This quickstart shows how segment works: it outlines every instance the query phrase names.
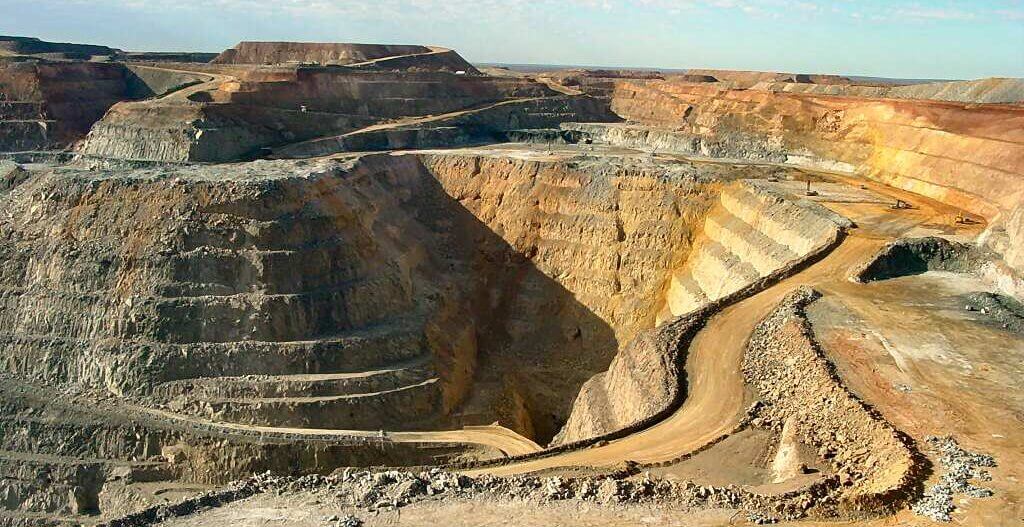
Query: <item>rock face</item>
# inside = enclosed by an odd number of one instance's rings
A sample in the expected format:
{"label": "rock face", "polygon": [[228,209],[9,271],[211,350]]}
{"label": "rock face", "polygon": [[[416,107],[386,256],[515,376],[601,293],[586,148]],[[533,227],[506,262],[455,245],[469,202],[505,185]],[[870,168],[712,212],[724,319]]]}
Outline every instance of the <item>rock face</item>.
{"label": "rock face", "polygon": [[723,190],[716,205],[705,218],[702,231],[685,263],[673,270],[666,294],[664,307],[659,311],[659,322],[687,314],[707,304],[728,296],[761,279],[795,264],[829,245],[835,240],[839,227],[844,221],[821,206],[774,192],[752,182],[731,185]]}
{"label": "rock face", "polygon": [[90,525],[158,503],[175,500],[201,490],[265,470],[289,474],[327,473],[339,466],[365,466],[381,462],[393,465],[429,463],[462,455],[467,449],[448,445],[404,445],[379,441],[370,449],[365,438],[249,433],[242,431],[204,429],[196,424],[162,418],[117,404],[96,404],[91,398],[71,390],[54,391],[36,386],[21,385],[6,375],[0,381],[0,492],[3,496],[4,520],[7,525],[48,525],[68,523]]}
{"label": "rock face", "polygon": [[[354,189],[334,191],[344,167],[322,167],[296,173],[283,166],[267,166],[215,175],[192,170],[175,174],[139,173],[126,177],[69,169],[30,179],[4,194],[4,202],[18,217],[4,226],[5,289],[3,303],[5,361],[10,368],[37,378],[97,386],[122,394],[145,394],[162,383],[186,379],[250,375],[320,375],[307,390],[340,378],[324,400],[300,389],[293,399],[268,397],[262,414],[245,413],[259,398],[208,398],[215,410],[243,415],[248,422],[263,422],[280,412],[273,404],[295,407],[281,419],[292,424],[309,423],[315,407],[326,415],[334,407],[362,406],[357,415],[335,412],[337,419],[324,425],[339,428],[358,424],[375,404],[385,413],[396,410],[395,425],[417,414],[428,420],[440,412],[440,395],[430,367],[418,378],[382,393],[369,386],[372,397],[346,397],[344,372],[380,369],[431,354],[424,330],[431,312],[416,311],[410,282],[418,244],[407,245],[376,229],[390,228],[373,222],[369,201],[351,195]],[[419,404],[383,405],[401,389],[422,391]],[[65,234],[51,238],[46,232],[58,223]],[[421,295],[434,294],[423,284]],[[37,206],[43,195],[50,205]]]}
{"label": "rock face", "polygon": [[242,423],[349,428],[423,429],[451,422],[485,425],[495,420],[543,440],[552,436],[564,422],[582,383],[605,368],[618,349],[653,322],[675,260],[688,252],[695,229],[729,170],[680,164],[668,171],[642,162],[550,161],[454,154],[450,155],[365,156],[346,161],[286,162],[128,171],[61,169],[32,176],[2,194],[3,207],[12,213],[0,228],[5,266],[0,317],[5,329],[0,357],[6,370],[54,383],[80,383],[123,395],[154,399],[186,413]]}
{"label": "rock face", "polygon": [[597,437],[638,425],[680,403],[685,385],[682,375],[689,340],[703,322],[702,309],[751,288],[770,277],[799,265],[802,261],[831,247],[839,236],[842,220],[823,207],[772,192],[752,182],[736,182],[724,187],[718,195],[718,200],[705,216],[702,229],[695,231],[695,239],[684,261],[670,270],[657,318],[658,327],[642,333],[615,356],[608,370],[588,380],[574,403],[572,415],[556,439],[560,443],[571,443]]}
{"label": "rock face", "polygon": [[[475,76],[461,76],[443,72],[421,71],[390,72],[336,67],[302,67],[266,80],[230,81],[198,91],[187,98],[176,97],[117,105],[93,129],[79,152],[89,157],[127,160],[219,162],[259,155],[266,148],[348,133],[380,121],[431,115],[441,115],[493,105],[502,101],[553,96],[554,92],[543,85],[526,80]],[[517,112],[503,114],[505,119],[495,118],[497,110],[480,114],[476,121],[500,131],[527,125],[532,114],[546,117],[543,124],[551,126],[567,120],[590,119],[600,115],[607,121],[607,110],[586,105],[586,97],[579,105],[559,99],[532,112],[528,102]],[[317,152],[326,149],[321,145],[307,145],[296,149]],[[374,140],[353,140],[356,147]],[[569,112],[556,113],[561,106]],[[461,127],[471,134],[471,126]],[[331,148],[338,152],[337,140]],[[449,123],[447,130],[458,128]],[[450,139],[450,133],[439,138]]]}
{"label": "rock face", "polygon": [[582,387],[573,405],[572,414],[552,443],[556,445],[568,444],[598,437],[632,427],[662,413],[681,400],[684,389],[683,376],[687,345],[701,325],[702,319],[681,317],[659,327],[642,332],[614,357],[607,371],[593,376]]}
{"label": "rock face", "polygon": [[495,143],[513,139],[518,131],[544,130],[555,129],[564,122],[582,118],[596,122],[611,121],[616,119],[602,102],[590,97],[570,96],[557,96],[507,100],[479,108],[455,113],[447,117],[391,126],[372,127],[336,136],[323,137],[284,146],[272,150],[272,158],[302,158],[323,156],[343,152],[406,149],[425,149]]}
{"label": "rock face", "polygon": [[18,152],[67,148],[86,135],[90,129],[115,103],[158,96],[209,79],[207,75],[115,63],[85,62],[50,62],[35,60],[0,60],[0,152]]}
{"label": "rock face", "polygon": [[72,62],[49,63],[34,61],[25,62],[0,60],[0,152],[14,152],[65,147],[85,134],[89,129],[114,103],[127,98],[125,69],[119,64]]}
{"label": "rock face", "polygon": [[242,42],[234,47],[223,52],[210,62],[217,64],[283,64],[289,62],[344,65],[356,65],[386,69],[407,69],[438,70],[478,74],[480,73],[453,50],[432,46],[337,43],[268,42]]}
{"label": "rock face", "polygon": [[657,81],[637,82],[623,81],[617,85],[611,108],[626,119],[665,130],[696,142],[696,152],[709,156],[783,161],[848,171],[955,205],[991,220],[1000,214],[1013,209],[1022,198],[1020,188],[1020,175],[1024,160],[1024,140],[1019,123],[1024,121],[1024,110],[1016,107],[967,107],[959,104],[924,101],[875,100],[723,89],[713,85]]}

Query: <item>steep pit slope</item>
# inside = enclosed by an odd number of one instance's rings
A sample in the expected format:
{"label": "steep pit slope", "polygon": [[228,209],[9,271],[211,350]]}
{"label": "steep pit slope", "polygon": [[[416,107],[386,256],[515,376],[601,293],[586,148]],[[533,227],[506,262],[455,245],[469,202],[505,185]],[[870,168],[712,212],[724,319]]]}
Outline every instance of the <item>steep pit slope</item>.
{"label": "steep pit slope", "polygon": [[271,42],[257,42],[245,41],[222,53],[210,62],[217,64],[282,64],[292,62],[322,64],[372,66],[387,69],[414,69],[456,71],[479,74],[477,70],[453,50],[433,46],[339,43]]}
{"label": "steep pit slope", "polygon": [[1014,208],[1022,199],[1020,180],[1024,165],[1024,108],[980,105],[970,106],[930,101],[877,100],[722,89],[707,85],[664,82],[618,84],[612,110],[631,121],[671,131],[696,143],[696,152],[711,156],[785,161],[846,170],[959,207],[989,219]]}
{"label": "steep pit slope", "polygon": [[[432,274],[424,244],[429,238],[390,196],[392,192],[371,181],[369,192],[347,182],[363,180],[372,167],[329,163],[309,167],[263,164],[212,170],[109,172],[62,169],[36,175],[2,195],[6,210],[15,211],[3,225],[4,285],[0,314],[5,330],[3,340],[5,370],[53,383],[79,383],[121,394],[143,396],[152,393],[183,411],[248,422],[350,428],[436,427],[443,412],[443,387],[458,384],[435,370],[434,360],[473,365],[472,325],[461,314],[463,298],[444,293],[446,279]],[[410,157],[405,172],[423,175]],[[275,376],[267,379],[234,379],[257,374]]]}
{"label": "steep pit slope", "polygon": [[114,103],[126,99],[126,74],[122,65],[104,63],[17,61],[0,60],[0,152],[15,152],[65,147],[85,134],[89,129]]}
{"label": "steep pit slope", "polygon": [[720,192],[717,202],[707,214],[684,263],[670,270],[658,316],[659,327],[648,331],[625,347],[614,359],[608,371],[589,380],[576,400],[571,417],[559,435],[559,442],[568,443],[585,440],[637,426],[677,407],[685,396],[685,381],[682,376],[682,369],[693,334],[709,314],[732,299],[767,286],[808,258],[822,254],[837,243],[842,228],[850,223],[821,206],[778,193],[754,182],[743,181],[728,185]]}
{"label": "steep pit slope", "polygon": [[549,440],[561,426],[582,383],[606,367],[619,346],[629,342],[639,329],[653,325],[653,309],[666,270],[677,255],[688,251],[692,227],[704,213],[718,185],[711,173],[703,173],[688,164],[667,169],[641,163],[586,158],[550,163],[499,156],[479,158],[441,155],[425,157],[425,162],[450,195],[530,262],[530,267],[505,274],[501,282],[494,282],[490,308],[491,327],[482,337],[478,389],[463,411],[463,418],[473,423],[488,418],[487,408],[501,407],[503,424],[541,441]]}
{"label": "steep pit slope", "polygon": [[1024,271],[1013,250],[1021,242],[1020,205],[1024,200],[1024,107],[1005,105],[967,105],[943,102],[861,98],[727,89],[710,85],[665,81],[629,82],[617,83],[611,109],[632,123],[607,125],[581,124],[563,126],[604,143],[721,158],[733,158],[816,167],[865,177],[941,201],[975,215],[971,221],[985,220],[992,226],[982,241],[1004,258],[990,268],[991,279],[1008,292],[1022,291]]}
{"label": "steep pit slope", "polygon": [[[378,71],[339,67],[300,67],[269,76],[225,81],[197,89],[189,88],[187,97],[172,96],[152,101],[125,103],[116,106],[94,127],[80,151],[86,157],[177,162],[188,161],[222,162],[261,155],[263,148],[289,144],[314,138],[348,133],[381,121],[428,115],[439,115],[492,105],[501,101],[552,96],[554,92],[543,85],[530,80],[461,75],[432,71]],[[573,111],[544,122],[553,126],[567,120],[594,119],[596,112]],[[501,123],[501,129],[520,125],[509,119]]]}
{"label": "steep pit slope", "polygon": [[740,175],[727,169],[680,163],[667,168],[633,160],[466,153],[373,156],[350,159],[119,171],[62,168],[33,175],[0,196],[10,215],[3,223],[4,285],[0,315],[4,330],[2,359],[5,370],[50,383],[80,383],[205,418],[251,424],[367,429],[423,429],[498,421],[528,436],[548,440],[562,425],[583,381],[606,368],[618,348],[654,321],[667,271],[688,251],[694,228],[714,201],[722,181]]}

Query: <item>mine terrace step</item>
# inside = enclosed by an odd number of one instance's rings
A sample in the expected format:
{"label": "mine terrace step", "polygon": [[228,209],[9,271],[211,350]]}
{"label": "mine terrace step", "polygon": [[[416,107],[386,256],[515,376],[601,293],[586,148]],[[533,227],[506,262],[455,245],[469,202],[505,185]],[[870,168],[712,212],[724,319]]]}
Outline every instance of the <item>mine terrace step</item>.
{"label": "mine terrace step", "polygon": [[247,399],[243,398],[214,400],[208,401],[214,404],[258,405],[285,404],[313,404],[346,400],[370,399],[389,394],[397,393],[432,386],[440,380],[436,377],[432,377],[424,381],[393,389],[374,392],[340,395],[305,397],[279,397]]}
{"label": "mine terrace step", "polygon": [[155,387],[153,394],[158,397],[186,397],[191,400],[217,400],[259,398],[267,399],[280,398],[339,396],[388,391],[423,382],[434,376],[433,369],[429,367],[433,356],[425,354],[411,360],[385,367],[365,371],[341,373],[305,373],[289,375],[258,375],[227,377],[204,377],[168,382]]}
{"label": "mine terrace step", "polygon": [[788,262],[795,260],[798,256],[787,246],[777,243],[735,215],[710,215],[706,220],[705,232],[728,248],[737,255],[742,255],[762,274],[768,274]]}

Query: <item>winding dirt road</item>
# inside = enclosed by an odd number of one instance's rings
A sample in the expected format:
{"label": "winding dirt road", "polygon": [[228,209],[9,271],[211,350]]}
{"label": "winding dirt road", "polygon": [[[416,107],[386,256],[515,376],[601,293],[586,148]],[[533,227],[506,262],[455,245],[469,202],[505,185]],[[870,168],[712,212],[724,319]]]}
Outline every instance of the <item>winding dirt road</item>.
{"label": "winding dirt road", "polygon": [[[818,174],[829,181],[834,191],[821,187],[818,201],[857,223],[839,246],[821,260],[801,272],[726,308],[712,317],[692,342],[687,359],[688,397],[683,405],[669,418],[645,430],[603,445],[535,459],[466,471],[470,474],[512,475],[568,467],[600,467],[616,465],[628,460],[644,463],[669,461],[700,448],[735,429],[748,403],[740,368],[746,342],[755,325],[789,292],[801,285],[824,287],[831,283],[846,282],[850,268],[874,255],[885,243],[900,236],[980,231],[981,226],[952,227],[948,220],[955,215],[955,209],[923,197],[881,185],[827,173]],[[460,430],[421,432],[390,432],[385,435],[391,441],[413,443],[467,443],[495,448],[510,457],[541,451],[540,445],[504,427],[491,425],[464,428]],[[149,416],[228,431],[243,431],[302,438],[380,437],[378,431],[270,427],[212,421],[151,408],[135,407]],[[851,192],[874,193],[875,198],[852,202],[844,196]],[[914,205],[912,210],[892,210],[888,204],[898,198]]]}
{"label": "winding dirt road", "polygon": [[[500,451],[507,456],[517,456],[538,451],[542,448],[531,440],[497,424],[484,426],[468,426],[458,430],[418,432],[386,432],[384,436],[388,441],[399,443],[453,443],[472,444],[491,447]],[[205,428],[226,432],[236,431],[257,433],[268,436],[277,436],[299,439],[328,440],[332,439],[365,438],[369,439],[382,437],[378,431],[281,427],[262,426],[209,420],[194,416],[141,406],[128,406],[131,410],[145,414],[151,418],[178,423],[189,426],[200,425]]]}
{"label": "winding dirt road", "polygon": [[[688,398],[680,409],[668,419],[640,432],[604,445],[538,459],[469,471],[471,475],[484,473],[505,476],[568,467],[598,467],[615,465],[627,460],[645,463],[669,461],[691,452],[732,431],[738,423],[747,405],[740,368],[746,343],[754,327],[789,292],[801,285],[821,286],[829,283],[846,282],[851,267],[870,258],[889,240],[917,231],[949,230],[947,219],[955,209],[925,198],[877,184],[865,184],[867,188],[876,194],[913,203],[916,208],[911,210],[894,210],[884,203],[830,203],[827,190],[823,192],[818,201],[857,222],[858,227],[852,230],[840,245],[821,261],[757,294],[733,304],[711,318],[692,343],[687,360]],[[851,186],[848,178],[822,173],[822,177],[842,186]]]}

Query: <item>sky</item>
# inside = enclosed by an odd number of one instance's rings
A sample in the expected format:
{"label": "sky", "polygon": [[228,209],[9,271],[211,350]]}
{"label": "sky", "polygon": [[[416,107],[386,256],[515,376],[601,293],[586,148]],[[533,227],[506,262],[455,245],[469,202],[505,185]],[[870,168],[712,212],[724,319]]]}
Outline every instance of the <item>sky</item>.
{"label": "sky", "polygon": [[963,79],[993,76],[1024,77],[1024,0],[887,0],[751,0],[377,0],[355,1],[315,0],[0,0],[0,34],[38,37],[47,40],[100,44],[133,51],[219,51],[243,40],[366,42],[439,45],[454,48],[470,61],[530,64],[560,64],[670,68],[716,68],[860,75],[905,78]]}

